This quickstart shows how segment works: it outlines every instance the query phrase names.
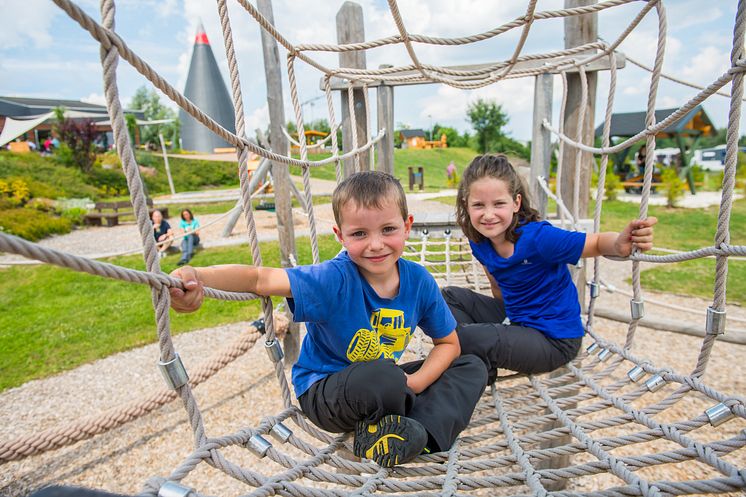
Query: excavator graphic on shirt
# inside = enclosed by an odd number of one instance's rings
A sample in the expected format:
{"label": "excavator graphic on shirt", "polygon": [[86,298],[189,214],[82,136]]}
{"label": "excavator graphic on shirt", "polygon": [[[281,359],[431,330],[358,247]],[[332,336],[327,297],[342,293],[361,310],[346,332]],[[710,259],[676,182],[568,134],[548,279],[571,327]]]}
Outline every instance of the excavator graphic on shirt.
{"label": "excavator graphic on shirt", "polygon": [[362,328],[358,330],[349,343],[346,355],[351,362],[365,362],[375,360],[381,357],[395,360],[399,358],[408,345],[411,336],[410,327],[404,327],[404,314],[402,310],[381,308],[374,311],[371,315],[371,329]]}

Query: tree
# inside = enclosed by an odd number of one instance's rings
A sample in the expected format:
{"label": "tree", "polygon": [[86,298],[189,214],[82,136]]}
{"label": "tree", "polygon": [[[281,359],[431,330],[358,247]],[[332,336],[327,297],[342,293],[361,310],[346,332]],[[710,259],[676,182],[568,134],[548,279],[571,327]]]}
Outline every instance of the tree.
{"label": "tree", "polygon": [[63,145],[60,155],[63,161],[69,164],[79,167],[84,173],[89,174],[92,170],[96,157],[94,142],[98,134],[95,123],[90,119],[72,119],[64,117],[64,109],[59,107],[54,110],[56,119],[55,128],[58,135]]}
{"label": "tree", "polygon": [[163,134],[164,140],[172,142],[172,147],[178,146],[179,132],[180,124],[176,112],[162,104],[158,94],[154,89],[149,89],[146,85],[137,89],[128,106],[131,110],[141,110],[146,120],[151,121],[169,119],[173,121],[169,123],[144,126],[141,130],[141,142],[147,144],[160,147],[159,132]]}
{"label": "tree", "polygon": [[435,140],[439,140],[441,135],[445,134],[447,138],[447,143],[449,147],[467,147],[469,143],[469,135],[467,131],[461,136],[456,128],[442,126],[437,122],[433,127],[432,135]]}
{"label": "tree", "polygon": [[483,153],[494,149],[499,139],[504,136],[502,129],[508,122],[508,117],[500,105],[492,101],[487,101],[480,99],[468,106],[467,115],[475,132],[477,148],[478,152]]}

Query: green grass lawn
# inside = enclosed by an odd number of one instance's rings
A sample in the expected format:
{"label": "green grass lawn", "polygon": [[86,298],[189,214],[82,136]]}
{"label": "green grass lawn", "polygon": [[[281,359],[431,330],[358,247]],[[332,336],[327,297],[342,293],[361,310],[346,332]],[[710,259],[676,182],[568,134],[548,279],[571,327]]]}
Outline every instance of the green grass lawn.
{"label": "green grass lawn", "polygon": [[[422,166],[424,170],[424,178],[425,190],[434,191],[449,188],[447,181],[446,168],[450,161],[454,161],[459,175],[477,154],[473,149],[467,148],[451,147],[453,148],[424,150],[414,149],[394,149],[394,174],[407,189],[408,183],[408,168]],[[311,168],[311,177],[336,181],[335,165],[331,165]],[[330,153],[322,154],[309,154],[309,160],[316,161],[331,157]],[[289,167],[292,175],[301,175],[301,169],[297,167]]]}
{"label": "green grass lawn", "polygon": [[[0,296],[1,308],[14,310],[0,313],[0,391],[19,385],[32,379],[45,377],[115,353],[153,342],[157,336],[149,287],[85,274],[66,269],[46,266],[20,266],[1,271]],[[245,303],[206,299],[202,309],[192,314],[171,313],[172,333],[178,333],[239,321],[256,319],[260,314],[259,300]],[[246,246],[208,249],[197,252],[192,264],[199,266],[226,263],[251,263],[250,252]],[[264,265],[279,266],[279,245],[275,242],[261,243]],[[319,238],[321,259],[333,258],[340,246],[331,235]],[[110,259],[112,263],[134,269],[145,269],[140,255]],[[297,249],[300,263],[311,263],[310,243],[299,240]],[[174,269],[179,256],[173,254],[164,260],[162,268],[166,273]]]}

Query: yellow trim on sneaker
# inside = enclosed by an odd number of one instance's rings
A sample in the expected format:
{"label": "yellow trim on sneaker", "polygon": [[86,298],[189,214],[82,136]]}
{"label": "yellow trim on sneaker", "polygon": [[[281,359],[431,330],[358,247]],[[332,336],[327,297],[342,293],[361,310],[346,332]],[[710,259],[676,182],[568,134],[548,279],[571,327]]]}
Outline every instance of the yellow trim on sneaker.
{"label": "yellow trim on sneaker", "polygon": [[405,442],[406,439],[396,434],[388,434],[379,438],[365,453],[365,457],[369,459],[373,459],[375,457],[376,453],[381,454],[388,454],[390,449],[389,446],[389,439],[394,438]]}

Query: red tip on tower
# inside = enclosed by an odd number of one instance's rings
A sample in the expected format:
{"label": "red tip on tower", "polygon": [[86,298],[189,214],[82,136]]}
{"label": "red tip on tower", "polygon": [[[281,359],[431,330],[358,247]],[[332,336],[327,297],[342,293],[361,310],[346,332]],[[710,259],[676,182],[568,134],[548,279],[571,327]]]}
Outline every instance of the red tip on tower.
{"label": "red tip on tower", "polygon": [[197,31],[195,38],[195,45],[201,44],[208,45],[210,44],[203,26],[200,22]]}

